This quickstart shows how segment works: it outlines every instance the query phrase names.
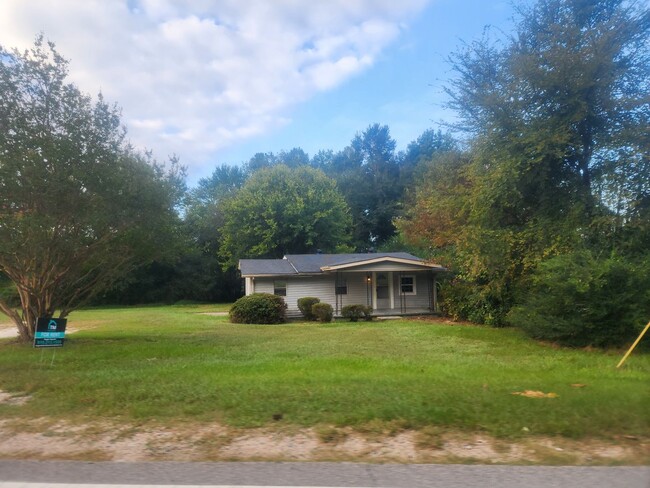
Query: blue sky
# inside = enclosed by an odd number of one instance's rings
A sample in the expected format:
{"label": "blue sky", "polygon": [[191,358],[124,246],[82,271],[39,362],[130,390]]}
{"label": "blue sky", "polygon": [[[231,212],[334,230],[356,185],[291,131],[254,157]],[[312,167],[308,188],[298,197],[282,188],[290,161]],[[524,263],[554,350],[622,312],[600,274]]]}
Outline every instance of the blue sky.
{"label": "blue sky", "polygon": [[174,152],[189,169],[189,184],[209,175],[216,164],[241,164],[257,153],[300,147],[311,155],[320,149],[341,150],[355,134],[373,123],[388,124],[400,150],[428,128],[438,128],[439,121],[454,116],[442,108],[445,97],[441,87],[452,74],[444,59],[462,43],[480,37],[486,24],[509,32],[513,10],[509,1],[451,0],[86,0],[4,0],[0,4],[0,45],[23,49],[29,46],[38,32],[43,32],[70,61],[70,77],[82,90],[93,95],[101,91],[108,100],[120,104],[131,141],[138,147],[151,149],[159,160]]}
{"label": "blue sky", "polygon": [[454,113],[442,107],[446,98],[442,88],[452,74],[446,58],[463,43],[481,37],[486,24],[507,32],[512,26],[512,8],[509,1],[469,0],[441,0],[428,3],[424,10],[413,19],[395,42],[385,49],[371,68],[353,77],[336,89],[316,95],[310,100],[288,110],[286,116],[292,120],[286,126],[232,147],[221,154],[219,162],[238,163],[245,161],[258,152],[274,152],[299,146],[312,157],[319,149],[339,150],[348,145],[354,135],[374,123],[388,125],[399,149],[403,149],[428,128],[445,129],[439,122],[453,120]]}

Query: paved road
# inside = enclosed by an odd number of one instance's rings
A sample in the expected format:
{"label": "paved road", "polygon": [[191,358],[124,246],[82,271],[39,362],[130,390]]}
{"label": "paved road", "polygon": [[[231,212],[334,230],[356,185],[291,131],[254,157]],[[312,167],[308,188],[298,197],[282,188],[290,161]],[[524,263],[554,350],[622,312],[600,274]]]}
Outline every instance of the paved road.
{"label": "paved road", "polygon": [[167,462],[131,463],[59,461],[0,461],[0,488],[60,488],[57,484],[74,484],[75,488],[93,484],[120,486],[139,485],[189,486],[252,487],[309,487],[462,488],[474,487],[525,488],[650,488],[650,467],[567,467],[424,465],[337,463],[262,463],[250,462],[228,463],[189,463]]}

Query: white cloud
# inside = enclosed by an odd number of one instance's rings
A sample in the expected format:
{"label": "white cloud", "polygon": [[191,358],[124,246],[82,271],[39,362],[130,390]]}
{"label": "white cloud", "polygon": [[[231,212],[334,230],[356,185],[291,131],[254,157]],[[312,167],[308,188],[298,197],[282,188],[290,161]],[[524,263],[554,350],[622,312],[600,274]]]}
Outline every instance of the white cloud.
{"label": "white cloud", "polygon": [[402,23],[421,10],[428,0],[231,0],[3,0],[0,4],[0,43],[6,47],[28,48],[39,31],[55,42],[60,52],[71,61],[71,77],[85,92],[96,93],[101,90],[109,101],[116,101],[121,105],[131,140],[138,146],[150,148],[161,158],[176,152],[186,164],[197,167],[208,162],[220,149],[288,123],[286,112],[289,107],[306,100],[319,91],[330,90],[372,65],[381,51],[399,35]]}

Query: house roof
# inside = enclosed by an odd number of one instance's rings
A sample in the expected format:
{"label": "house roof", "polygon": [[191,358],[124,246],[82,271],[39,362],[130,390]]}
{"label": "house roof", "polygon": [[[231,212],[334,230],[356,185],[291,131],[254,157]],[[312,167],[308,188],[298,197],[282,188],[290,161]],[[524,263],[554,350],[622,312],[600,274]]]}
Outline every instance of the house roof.
{"label": "house roof", "polygon": [[297,274],[296,270],[286,259],[243,259],[239,261],[239,268],[242,276],[264,276],[287,275]]}
{"label": "house roof", "polygon": [[242,259],[239,263],[239,268],[242,276],[266,276],[312,274],[318,274],[329,271],[340,270],[361,265],[387,261],[396,263],[421,265],[424,267],[442,269],[440,266],[428,264],[423,260],[407,252],[392,252],[390,253],[364,253],[342,254],[293,254],[287,255],[282,259]]}

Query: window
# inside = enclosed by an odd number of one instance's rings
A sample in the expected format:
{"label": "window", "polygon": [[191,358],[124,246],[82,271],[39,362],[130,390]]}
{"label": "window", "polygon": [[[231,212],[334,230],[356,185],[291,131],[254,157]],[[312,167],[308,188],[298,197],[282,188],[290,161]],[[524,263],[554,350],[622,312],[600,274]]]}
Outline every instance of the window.
{"label": "window", "polygon": [[416,281],[414,275],[406,275],[400,277],[400,293],[407,295],[416,295]]}
{"label": "window", "polygon": [[341,280],[336,283],[335,288],[335,294],[338,295],[347,295],[347,281],[345,280]]}
{"label": "window", "polygon": [[287,285],[286,281],[274,281],[274,294],[280,296],[286,296],[286,291]]}

